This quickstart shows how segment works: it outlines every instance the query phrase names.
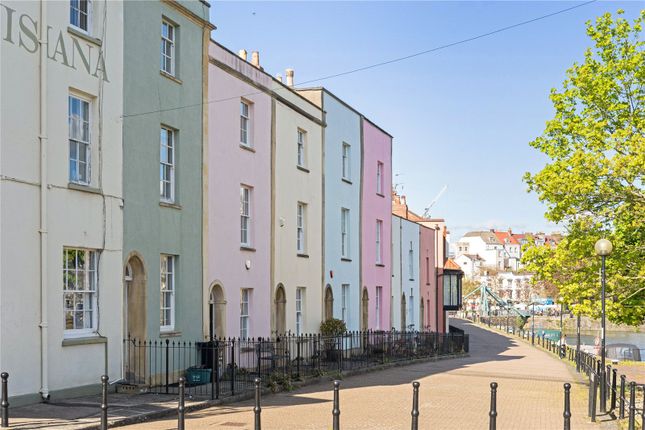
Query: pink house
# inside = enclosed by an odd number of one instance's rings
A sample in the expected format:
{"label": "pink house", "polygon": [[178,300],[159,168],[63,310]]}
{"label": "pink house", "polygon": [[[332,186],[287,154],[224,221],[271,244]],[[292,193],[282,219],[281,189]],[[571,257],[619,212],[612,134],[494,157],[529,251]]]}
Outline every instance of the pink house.
{"label": "pink house", "polygon": [[392,211],[391,194],[392,162],[392,136],[378,127],[367,119],[362,118],[363,149],[361,191],[361,264],[362,304],[361,329],[389,330],[391,326],[390,316],[391,312],[391,215]]}
{"label": "pink house", "polygon": [[257,53],[247,62],[245,51],[237,55],[212,41],[209,48],[208,89],[208,103],[208,147],[205,156],[207,163],[204,169],[205,198],[204,291],[204,331],[208,336],[265,337],[270,335],[271,223],[271,159],[272,107],[271,88],[274,79],[260,69]]}
{"label": "pink house", "polygon": [[419,256],[420,260],[419,264],[420,270],[419,282],[421,302],[421,306],[420,327],[425,330],[436,331],[436,310],[441,305],[437,292],[436,259],[435,260],[436,248],[436,229],[420,224]]}

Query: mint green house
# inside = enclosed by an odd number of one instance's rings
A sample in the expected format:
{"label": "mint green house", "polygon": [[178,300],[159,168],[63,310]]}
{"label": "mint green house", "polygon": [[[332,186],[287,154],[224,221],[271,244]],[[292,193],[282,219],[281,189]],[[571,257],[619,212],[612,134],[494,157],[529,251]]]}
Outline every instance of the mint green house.
{"label": "mint green house", "polygon": [[203,336],[202,322],[203,224],[203,163],[206,131],[204,125],[207,106],[205,98],[208,40],[213,27],[208,21],[210,5],[204,1],[124,1],[124,60],[123,170],[124,222],[123,261],[124,267],[123,300],[124,337],[143,339],[200,340]]}

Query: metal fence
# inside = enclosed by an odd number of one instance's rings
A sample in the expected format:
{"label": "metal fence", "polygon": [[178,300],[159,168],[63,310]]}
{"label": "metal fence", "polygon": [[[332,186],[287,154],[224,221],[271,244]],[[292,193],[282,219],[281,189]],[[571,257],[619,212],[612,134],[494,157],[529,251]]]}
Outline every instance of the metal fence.
{"label": "metal fence", "polygon": [[[533,344],[576,364],[577,371],[585,374],[589,378],[588,415],[594,423],[599,409],[603,413],[613,413],[619,419],[627,419],[627,430],[645,429],[645,382],[628,381],[625,375],[618,376],[618,370],[607,364],[603,377],[600,358],[593,354],[582,351],[553,339],[538,335],[532,330],[525,330],[517,326],[515,318],[500,317],[480,317],[477,321],[482,324],[512,334],[529,341]],[[601,395],[601,386],[604,382],[605,386],[605,399]]]}
{"label": "metal fence", "polygon": [[178,394],[180,377],[186,377],[186,395],[217,399],[253,390],[256,376],[273,388],[289,388],[292,381],[383,365],[387,363],[468,352],[469,339],[467,334],[422,332],[398,332],[368,331],[364,332],[349,332],[340,336],[304,335],[286,335],[268,339],[245,339],[225,338],[204,342],[172,341],[168,339],[156,340],[139,340],[129,338],[125,340],[125,383],[142,387],[149,392]]}

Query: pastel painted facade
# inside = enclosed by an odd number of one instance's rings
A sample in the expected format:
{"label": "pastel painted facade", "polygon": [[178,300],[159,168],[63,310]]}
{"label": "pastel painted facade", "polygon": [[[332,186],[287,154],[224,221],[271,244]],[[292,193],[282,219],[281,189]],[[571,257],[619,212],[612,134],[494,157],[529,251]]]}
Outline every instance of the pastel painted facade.
{"label": "pastel painted facade", "polygon": [[311,333],[318,332],[322,317],[323,289],[323,215],[323,147],[322,142],[323,114],[320,108],[278,81],[274,81],[274,98],[273,103],[274,121],[272,178],[273,190],[272,227],[273,231],[272,244],[272,332]]}
{"label": "pastel painted facade", "polygon": [[101,374],[120,375],[122,360],[122,252],[123,226],[122,199],[122,144],[123,84],[122,64],[124,44],[120,23],[123,19],[123,2],[88,2],[85,11],[95,18],[89,22],[70,9],[70,2],[29,1],[3,1],[0,5],[0,26],[2,30],[0,72],[0,178],[0,370],[10,373],[9,390],[11,406],[99,392]]}
{"label": "pastel painted facade", "polygon": [[124,230],[123,263],[125,267],[124,298],[125,336],[146,339],[197,340],[204,336],[202,324],[203,288],[203,224],[206,218],[203,209],[203,154],[207,144],[205,122],[207,111],[207,55],[210,30],[208,3],[199,1],[124,1],[124,37],[128,42],[124,57],[124,111],[123,126]]}
{"label": "pastel painted facade", "polygon": [[391,259],[392,207],[390,194],[392,174],[392,136],[363,117],[362,124],[363,147],[361,191],[361,282],[364,290],[361,294],[366,294],[367,312],[360,312],[367,315],[367,328],[379,330],[391,329],[391,318],[392,274]]}
{"label": "pastel painted facade", "polygon": [[205,233],[207,252],[206,281],[204,285],[204,333],[210,337],[265,337],[271,335],[271,196],[272,94],[273,79],[244,59],[212,41],[209,48],[209,100],[223,100],[210,105],[208,115],[209,142],[207,159],[208,163],[206,188],[208,224]]}
{"label": "pastel painted facade", "polygon": [[428,315],[429,319],[427,325],[430,331],[446,332],[448,328],[446,326],[446,313],[444,310],[444,279],[445,265],[448,260],[448,253],[449,245],[447,239],[448,232],[444,219],[428,219],[419,223],[420,225],[429,229],[434,232],[435,252],[435,272],[434,276],[435,282],[430,284],[429,298],[431,303],[434,301],[435,305],[431,306],[430,311]]}
{"label": "pastel painted facade", "polygon": [[420,277],[419,268],[419,249],[420,233],[418,224],[392,214],[392,326],[402,331],[420,330],[420,310],[421,304],[419,282]]}
{"label": "pastel painted facade", "polygon": [[325,112],[324,147],[324,289],[323,319],[332,317],[344,320],[348,330],[357,330],[361,329],[360,244],[361,141],[361,115],[327,90],[321,88],[297,91],[313,102]]}
{"label": "pastel painted facade", "polygon": [[436,296],[437,286],[435,253],[436,247],[436,240],[435,242],[436,231],[432,228],[419,224],[419,273],[420,305],[420,312],[419,327],[426,330],[435,331],[433,323],[438,302]]}

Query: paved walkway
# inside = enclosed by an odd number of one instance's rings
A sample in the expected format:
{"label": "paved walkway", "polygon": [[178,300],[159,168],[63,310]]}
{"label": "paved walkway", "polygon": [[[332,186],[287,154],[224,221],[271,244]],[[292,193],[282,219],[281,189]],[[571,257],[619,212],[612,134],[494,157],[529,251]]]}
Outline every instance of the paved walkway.
{"label": "paved walkway", "polygon": [[[548,354],[522,341],[461,321],[450,322],[462,326],[471,336],[470,357],[399,367],[348,378],[342,382],[340,395],[341,425],[342,429],[410,429],[411,381],[420,380],[420,428],[463,430],[488,428],[488,417],[490,393],[489,383],[495,380],[498,384],[498,430],[534,429],[539,430],[554,430],[563,428],[563,383],[572,382],[572,429],[587,429],[614,428],[614,423],[591,424],[586,417],[586,388],[571,367]],[[332,382],[326,381],[290,392],[264,397],[262,404],[262,427],[266,430],[285,430],[330,429],[332,422]],[[186,428],[191,429],[253,429],[252,401],[245,401],[234,406],[220,406],[192,412],[187,417]],[[176,428],[176,418],[134,425],[127,428],[146,430],[163,430]]]}

